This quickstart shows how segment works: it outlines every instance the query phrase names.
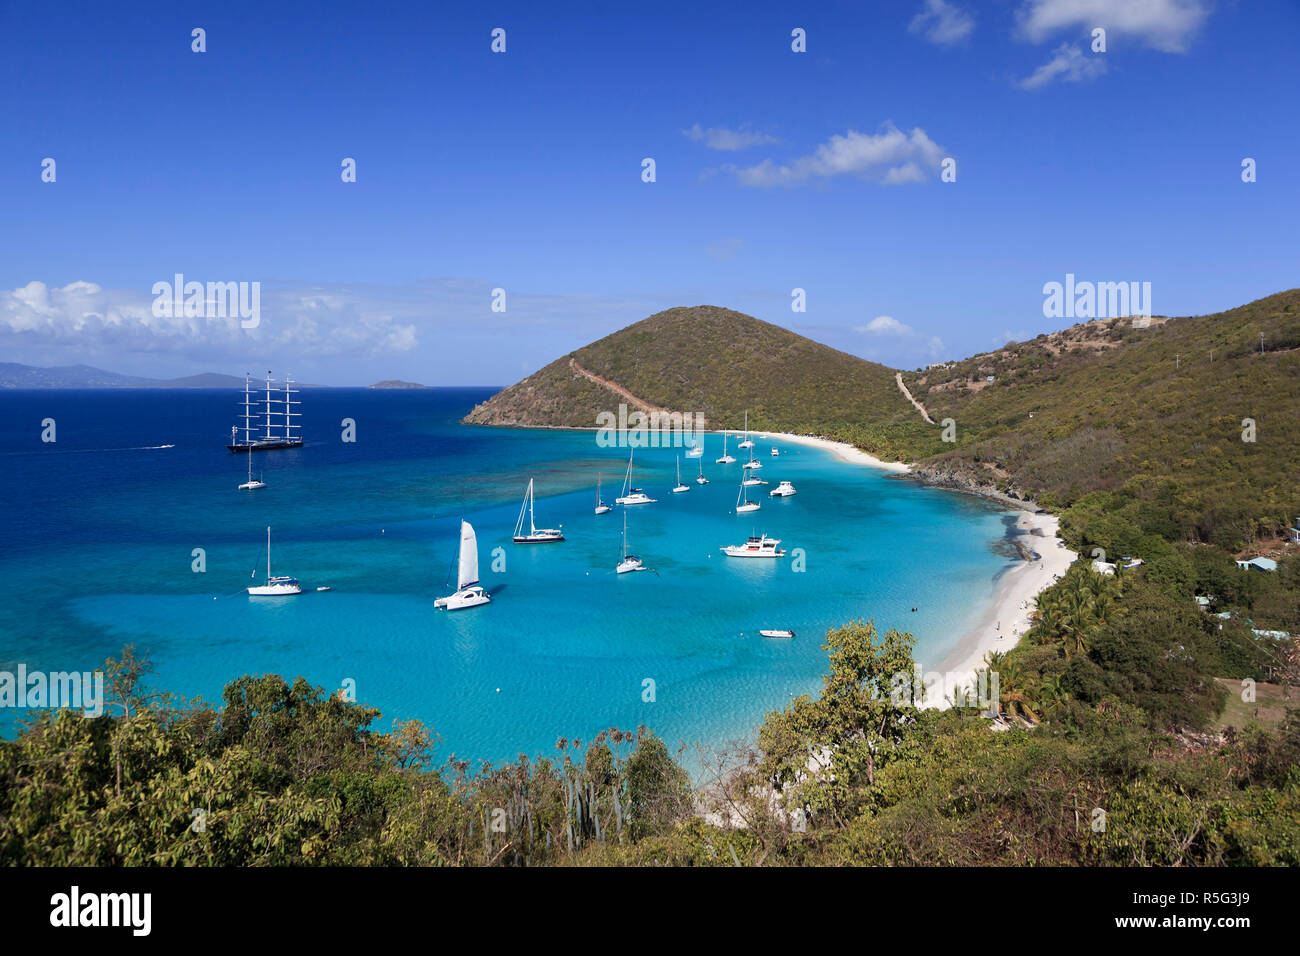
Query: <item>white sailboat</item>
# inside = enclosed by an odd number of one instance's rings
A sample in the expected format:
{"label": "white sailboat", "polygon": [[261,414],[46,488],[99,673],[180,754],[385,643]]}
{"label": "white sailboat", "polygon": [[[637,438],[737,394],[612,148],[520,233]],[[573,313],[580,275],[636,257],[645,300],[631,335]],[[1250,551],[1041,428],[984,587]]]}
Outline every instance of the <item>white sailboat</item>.
{"label": "white sailboat", "polygon": [[696,441],[687,453],[686,457],[691,458],[699,458],[703,456],[704,451],[702,441]]}
{"label": "white sailboat", "polygon": [[702,468],[702,459],[699,464],[699,473],[696,479],[695,478],[697,484],[702,485],[709,483],[709,480],[703,475]]}
{"label": "white sailboat", "polygon": [[751,441],[750,446],[750,459],[742,465],[743,469],[750,470],[757,470],[763,467],[762,463],[754,458],[753,449],[753,444]]}
{"label": "white sailboat", "polygon": [[246,592],[251,596],[285,596],[301,594],[302,590],[297,579],[289,576],[273,576],[271,572],[271,529],[268,525],[267,532],[267,575],[265,585],[248,587]]}
{"label": "white sailboat", "polygon": [[621,556],[615,572],[619,574],[646,570],[640,558],[627,552],[627,534],[626,528],[627,514],[625,510],[624,515],[624,524],[620,552]]}
{"label": "white sailboat", "polygon": [[623,488],[623,493],[616,499],[616,503],[625,506],[655,503],[656,499],[651,498],[640,488],[632,487],[634,449],[631,449],[629,457],[629,463]]}
{"label": "white sailboat", "polygon": [[435,609],[456,610],[490,603],[490,598],[479,583],[478,572],[478,561],[476,537],[474,530],[468,522],[461,520],[458,566],[457,591],[451,595],[434,600]]}
{"label": "white sailboat", "polygon": [[749,437],[747,421],[747,410],[745,416],[745,436],[743,441],[739,443],[738,447],[741,448],[751,449],[755,446],[753,440]]}
{"label": "white sailboat", "polygon": [[262,488],[266,486],[260,475],[258,480],[252,479],[251,471],[252,455],[248,454],[248,479],[245,483],[241,483],[238,487],[239,490],[254,490]]}
{"label": "white sailboat", "polygon": [[680,477],[680,456],[677,457],[677,483],[673,489],[672,488],[673,493],[681,493],[690,491],[689,486],[683,484]]}
{"label": "white sailboat", "polygon": [[742,480],[742,485],[749,487],[766,484],[766,482],[751,473],[751,474]]}
{"label": "white sailboat", "polygon": [[[538,529],[535,524],[534,517],[534,481],[530,478],[526,493],[522,503],[517,522],[512,539],[514,543],[551,543],[564,541],[562,530],[558,529]],[[523,525],[525,510],[528,516],[529,530],[527,534],[523,534]]]}
{"label": "white sailboat", "polygon": [[601,497],[600,491],[601,479],[600,473],[598,471],[597,501],[594,510],[594,515],[600,515],[608,512],[612,510],[610,506],[604,503]]}
{"label": "white sailboat", "polygon": [[735,512],[737,514],[747,513],[759,510],[761,506],[759,503],[750,501],[745,497],[745,485],[743,480],[739,488],[739,492]]}
{"label": "white sailboat", "polygon": [[716,459],[716,463],[723,464],[727,464],[734,463],[737,459],[734,457],[729,455],[727,451],[727,434],[724,430],[724,453],[722,457]]}

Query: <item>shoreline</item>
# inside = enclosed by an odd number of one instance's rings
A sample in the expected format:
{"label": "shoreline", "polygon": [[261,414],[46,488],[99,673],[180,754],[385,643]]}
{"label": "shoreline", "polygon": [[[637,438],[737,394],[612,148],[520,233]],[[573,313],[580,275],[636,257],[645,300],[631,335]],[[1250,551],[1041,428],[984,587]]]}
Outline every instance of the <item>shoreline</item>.
{"label": "shoreline", "polygon": [[751,432],[752,435],[767,439],[775,439],[817,448],[827,451],[843,463],[860,464],[898,474],[910,473],[913,467],[908,463],[884,461],[848,443],[819,437],[776,432]]}
{"label": "shoreline", "polygon": [[[1003,574],[996,583],[993,602],[979,615],[956,643],[940,660],[935,670],[945,675],[940,693],[973,682],[976,671],[983,667],[985,654],[994,651],[1007,651],[1016,646],[1023,635],[1030,627],[1035,598],[1065,572],[1077,557],[1056,534],[1060,519],[1052,514],[1020,513],[1016,524],[1031,540],[1039,556],[1037,560],[1025,561]],[[946,709],[951,701],[943,699],[938,701],[927,701],[924,706]]]}

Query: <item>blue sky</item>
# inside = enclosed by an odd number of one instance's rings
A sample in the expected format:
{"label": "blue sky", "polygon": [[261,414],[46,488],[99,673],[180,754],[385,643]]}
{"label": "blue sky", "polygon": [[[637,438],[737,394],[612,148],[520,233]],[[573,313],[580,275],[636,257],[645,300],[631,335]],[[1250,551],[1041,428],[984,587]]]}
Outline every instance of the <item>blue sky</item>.
{"label": "blue sky", "polygon": [[[572,349],[665,307],[709,303],[736,308],[868,358],[904,368],[978,352],[1061,325],[1042,316],[1043,284],[1065,278],[1151,282],[1154,312],[1175,315],[1213,312],[1297,285],[1297,206],[1300,3],[1290,0],[902,0],[886,3],[555,4],[265,4],[0,5],[0,66],[6,117],[0,132],[0,360],[43,365],[84,363],[148,376],[287,367],[301,380],[354,385],[394,376],[437,385],[507,384]],[[261,324],[152,316],[152,284],[178,273],[190,280],[261,282]],[[357,183],[340,181],[343,157],[357,160]],[[1256,159],[1258,182],[1241,182],[1242,158]],[[492,28],[506,29],[506,53],[490,52]],[[1106,53],[1091,51],[1093,26],[1106,27]],[[939,162],[956,159],[957,181],[941,183]],[[807,312],[790,311],[793,288],[806,289]],[[191,52],[192,28],[206,30],[206,53]],[[791,51],[793,28],[806,30],[807,53]],[[56,182],[41,182],[43,158],[56,159]],[[642,158],[655,158],[656,182],[642,182]],[[506,289],[506,312],[490,311],[495,287]]]}

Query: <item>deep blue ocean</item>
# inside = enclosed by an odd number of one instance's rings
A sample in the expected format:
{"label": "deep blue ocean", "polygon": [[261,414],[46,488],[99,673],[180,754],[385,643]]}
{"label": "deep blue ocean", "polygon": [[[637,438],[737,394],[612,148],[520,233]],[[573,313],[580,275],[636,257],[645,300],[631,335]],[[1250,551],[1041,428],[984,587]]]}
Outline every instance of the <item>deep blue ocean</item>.
{"label": "deep blue ocean", "polygon": [[[381,709],[380,730],[396,719],[420,718],[440,736],[439,755],[478,761],[553,754],[557,737],[589,739],[602,728],[649,726],[698,767],[698,748],[751,737],[766,712],[821,686],[825,629],[860,617],[916,633],[921,663],[934,665],[964,632],[975,609],[991,600],[996,576],[1010,566],[1004,512],[971,497],[930,489],[807,447],[759,440],[761,512],[734,515],[741,464],[718,466],[721,436],[707,436],[703,468],[712,483],[673,496],[675,449],[637,450],[637,480],[659,503],[628,509],[630,546],[655,572],[616,576],[623,509],[593,516],[597,470],[611,503],[624,477],[626,450],[598,448],[594,432],[468,428],[457,421],[492,389],[424,390],[308,389],[303,394],[305,448],[256,454],[252,463],[269,487],[241,492],[248,459],[224,449],[241,395],[231,391],[33,391],[0,393],[0,450],[5,490],[0,535],[0,670],[93,670],[129,642],[152,655],[156,688],[219,703],[224,684],[243,674],[278,673],[335,689],[351,678],[359,700]],[[454,613],[434,612],[433,600],[454,590],[452,571],[462,516],[477,528],[483,582],[494,595],[489,606]],[[243,590],[263,568],[266,526],[272,525],[274,569],[331,591],[277,599],[250,599]],[[791,562],[724,559],[718,549],[760,531],[805,552],[806,571],[795,571]],[[519,546],[509,540],[529,477],[536,479],[538,526],[564,525],[564,544]],[[771,500],[765,493],[783,477],[796,483],[798,496]],[[764,640],[758,629],[794,628],[795,640]],[[43,419],[56,422],[57,442],[41,442]],[[356,442],[341,441],[345,417],[356,421]],[[0,729],[10,734],[16,710],[0,712]],[[205,551],[206,571],[192,571],[195,548]],[[698,461],[682,457],[683,478],[697,474]],[[505,571],[492,571],[495,548],[504,549]],[[654,701],[643,700],[646,679],[654,681]]]}

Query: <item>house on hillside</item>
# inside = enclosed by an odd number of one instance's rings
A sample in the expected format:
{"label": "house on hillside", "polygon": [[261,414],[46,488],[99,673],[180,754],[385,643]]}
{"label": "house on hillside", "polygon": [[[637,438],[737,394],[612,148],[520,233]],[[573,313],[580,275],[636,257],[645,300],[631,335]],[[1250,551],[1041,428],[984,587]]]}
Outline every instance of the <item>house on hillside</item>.
{"label": "house on hillside", "polygon": [[1276,572],[1277,568],[1277,562],[1271,559],[1261,557],[1257,557],[1249,560],[1237,560],[1236,563],[1242,569],[1254,570],[1268,572]]}

